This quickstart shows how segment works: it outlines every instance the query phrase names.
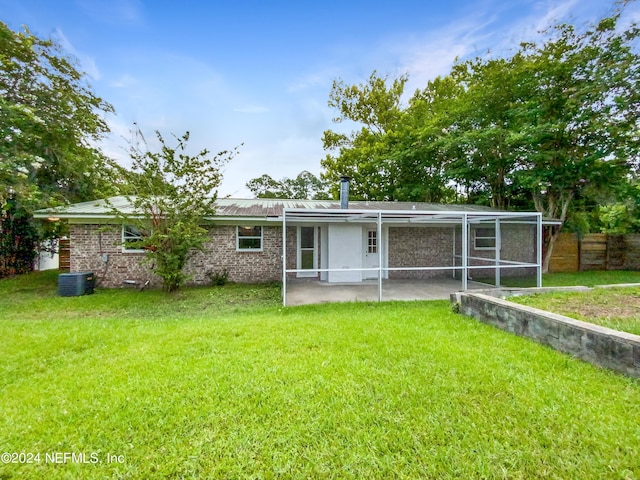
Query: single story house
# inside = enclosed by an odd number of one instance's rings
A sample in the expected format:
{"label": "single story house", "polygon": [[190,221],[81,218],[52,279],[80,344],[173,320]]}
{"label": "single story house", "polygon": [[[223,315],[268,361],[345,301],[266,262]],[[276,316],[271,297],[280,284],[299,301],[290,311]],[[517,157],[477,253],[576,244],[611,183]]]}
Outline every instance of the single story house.
{"label": "single story house", "polygon": [[[231,282],[282,282],[286,293],[286,283],[294,279],[311,279],[334,284],[394,279],[459,278],[463,290],[467,288],[467,279],[487,279],[498,286],[503,276],[530,275],[540,287],[542,256],[542,218],[538,212],[511,212],[471,205],[451,205],[405,202],[324,201],[304,200],[220,198],[216,200],[216,216],[206,220],[210,238],[202,252],[194,252],[186,268],[193,284],[208,284],[210,274],[226,271]],[[70,226],[70,272],[93,271],[102,286],[117,287],[128,281],[159,283],[158,279],[140,262],[146,252],[128,248],[124,242],[134,240],[142,234],[135,226],[124,224],[113,216],[111,206],[132,214],[130,200],[125,197],[115,197],[105,200],[87,202],[36,212],[36,218],[64,218]]]}

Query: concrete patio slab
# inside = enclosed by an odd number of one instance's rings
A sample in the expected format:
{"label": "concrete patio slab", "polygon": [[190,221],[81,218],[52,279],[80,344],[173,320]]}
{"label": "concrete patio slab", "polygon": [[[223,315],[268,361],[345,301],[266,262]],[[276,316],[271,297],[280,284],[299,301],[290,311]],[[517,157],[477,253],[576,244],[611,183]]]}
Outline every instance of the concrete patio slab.
{"label": "concrete patio slab", "polygon": [[[304,279],[287,280],[286,301],[287,306],[292,306],[332,302],[361,302],[378,301],[378,280],[369,280],[359,283],[330,283]],[[449,278],[439,278],[427,280],[384,280],[382,287],[382,301],[399,300],[434,300],[449,299],[451,294],[462,289],[461,281]],[[468,281],[468,289],[480,289],[487,288],[486,284]]]}

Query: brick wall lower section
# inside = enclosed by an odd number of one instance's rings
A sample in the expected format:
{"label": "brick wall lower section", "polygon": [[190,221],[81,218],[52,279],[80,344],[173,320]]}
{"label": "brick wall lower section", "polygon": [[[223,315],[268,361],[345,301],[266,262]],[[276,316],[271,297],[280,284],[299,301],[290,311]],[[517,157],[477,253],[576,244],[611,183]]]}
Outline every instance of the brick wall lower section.
{"label": "brick wall lower section", "polygon": [[[280,281],[282,277],[282,227],[263,226],[263,250],[259,252],[236,252],[236,226],[214,226],[209,228],[210,240],[206,243],[202,252],[194,251],[185,268],[185,272],[193,277],[187,283],[199,285],[209,284],[208,272],[219,272],[228,271],[230,281],[244,283],[252,283]],[[78,224],[70,226],[70,242],[71,246],[70,263],[72,272],[85,271],[93,271],[98,277],[99,286],[108,287],[120,287],[124,280],[150,281],[153,287],[161,285],[161,279],[152,273],[149,266],[141,263],[145,253],[122,252],[121,241],[121,226],[115,225],[110,226]],[[288,255],[288,268],[295,268],[295,229],[287,233]],[[108,261],[102,261],[105,253]]]}
{"label": "brick wall lower section", "polygon": [[121,244],[122,240],[122,230],[120,225],[109,225],[71,224],[70,229],[70,272],[91,271],[96,274],[98,286],[107,287],[121,286],[123,280],[151,281],[154,286],[161,284],[160,279],[149,272],[148,268],[139,262],[144,258],[144,253],[123,253]]}
{"label": "brick wall lower section", "polygon": [[193,276],[192,283],[199,284],[205,284],[210,283],[206,272],[228,272],[230,282],[249,283],[280,281],[282,276],[282,227],[263,226],[263,248],[262,252],[242,251],[236,251],[236,226],[215,226],[208,229],[211,240],[204,245],[204,251],[195,253],[189,261],[185,270],[188,274]]}
{"label": "brick wall lower section", "polygon": [[[389,268],[406,267],[448,267],[453,265],[454,235],[455,228],[455,250],[458,255],[462,252],[461,242],[462,232],[461,227],[389,227]],[[536,245],[535,226],[501,224],[502,244],[501,256],[502,260],[536,263]],[[439,277],[451,277],[452,270],[430,271],[408,271],[389,271],[389,279],[419,279]],[[475,231],[473,228],[469,239],[470,247],[469,256],[491,259],[495,258],[495,250],[475,250],[474,245]],[[503,277],[535,274],[535,268],[504,268],[501,273]],[[475,269],[470,271],[470,277],[494,277],[494,269]],[[469,259],[469,265],[485,266],[490,263],[479,260]],[[461,260],[457,257],[455,266],[461,265]]]}
{"label": "brick wall lower section", "polygon": [[[447,227],[389,227],[388,264],[390,268],[413,267],[449,267],[453,265],[453,228]],[[389,279],[421,279],[439,277],[451,277],[452,273],[450,270],[436,271],[401,271],[389,271]]]}

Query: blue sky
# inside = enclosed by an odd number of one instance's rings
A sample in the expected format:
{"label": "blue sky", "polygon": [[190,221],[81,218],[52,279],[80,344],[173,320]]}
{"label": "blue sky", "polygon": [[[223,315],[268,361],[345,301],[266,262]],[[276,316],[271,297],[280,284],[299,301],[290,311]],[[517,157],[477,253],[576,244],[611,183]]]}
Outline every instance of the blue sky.
{"label": "blue sky", "polygon": [[280,1],[220,0],[216,1],[114,0],[0,0],[0,19],[16,31],[24,24],[38,37],[52,37],[78,59],[96,93],[114,106],[117,113],[108,119],[112,132],[102,145],[104,152],[126,165],[125,147],[135,121],[149,140],[157,129],[166,137],[190,131],[193,153],[205,147],[215,152],[243,144],[236,159],[226,167],[220,196],[250,197],[245,182],[266,172],[275,178],[292,177],[304,169],[319,175],[321,159],[325,156],[321,141],[324,130],[342,128],[331,121],[334,114],[326,104],[333,79],[341,78],[348,84],[365,82],[373,70],[391,77],[409,74],[408,94],[427,85],[427,81],[448,72],[456,57],[469,58],[490,51],[495,54],[505,53],[557,19],[578,24],[596,19],[610,12],[611,0],[524,0],[376,1]]}

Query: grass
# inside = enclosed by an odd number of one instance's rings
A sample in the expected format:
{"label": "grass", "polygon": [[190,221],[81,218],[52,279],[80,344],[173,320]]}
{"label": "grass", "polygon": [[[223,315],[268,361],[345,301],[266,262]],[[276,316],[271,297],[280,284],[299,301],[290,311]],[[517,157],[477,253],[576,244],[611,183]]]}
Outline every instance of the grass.
{"label": "grass", "polygon": [[628,287],[624,288],[608,288],[596,289],[585,292],[557,292],[509,298],[511,301],[557,313],[577,319],[633,334],[640,335],[640,287]]}
{"label": "grass", "polygon": [[585,272],[565,273],[553,273],[543,275],[543,286],[565,286],[578,285],[592,287],[598,285],[618,284],[629,283],[640,283],[640,271],[583,271]]}
{"label": "grass", "polygon": [[[630,283],[640,283],[640,271],[582,271],[584,272],[562,273],[555,273],[543,274],[542,283],[543,287],[564,286],[570,286],[575,285],[592,287],[598,285],[602,285]],[[536,287],[536,282],[533,276],[513,278],[503,276],[501,282],[503,286],[512,287]],[[478,281],[483,281],[489,284],[494,284],[495,280],[492,276],[492,278],[479,278]]]}
{"label": "grass", "polygon": [[[55,296],[55,276],[48,274],[0,281],[0,451],[41,453],[41,463],[0,464],[0,478],[616,478],[640,478],[640,387],[640,382],[598,368],[451,312],[448,302],[362,303],[280,308],[278,286],[233,286],[187,289],[172,298],[153,291],[99,290],[92,296],[62,298]],[[45,463],[46,452],[95,453],[98,463]]]}

